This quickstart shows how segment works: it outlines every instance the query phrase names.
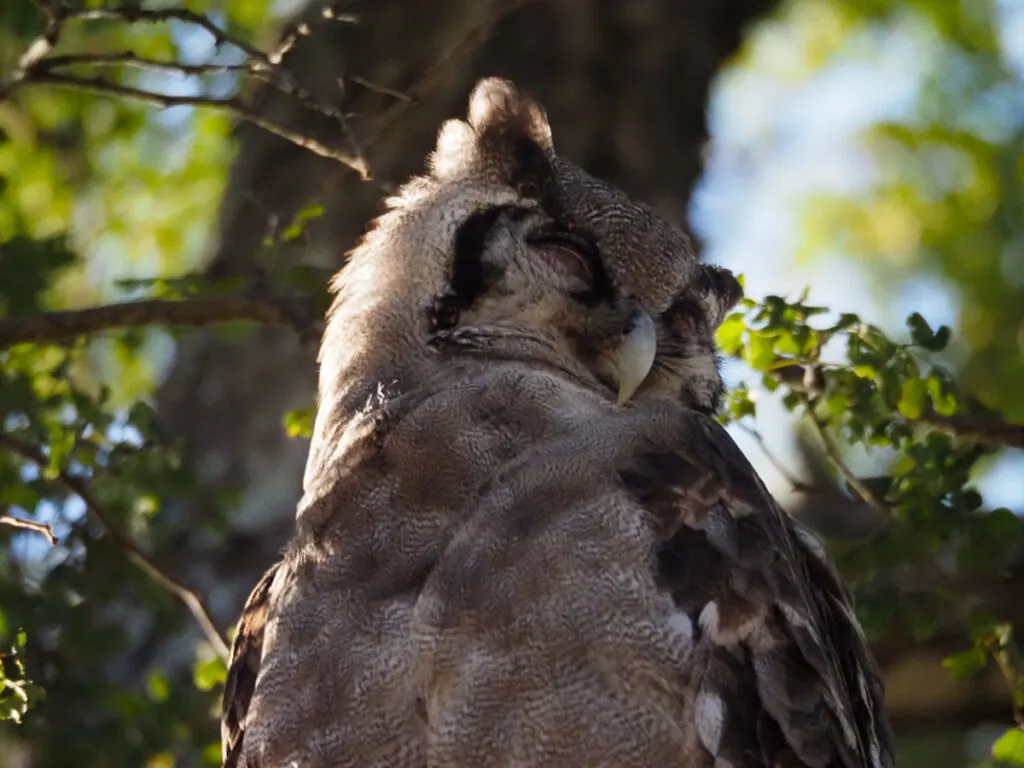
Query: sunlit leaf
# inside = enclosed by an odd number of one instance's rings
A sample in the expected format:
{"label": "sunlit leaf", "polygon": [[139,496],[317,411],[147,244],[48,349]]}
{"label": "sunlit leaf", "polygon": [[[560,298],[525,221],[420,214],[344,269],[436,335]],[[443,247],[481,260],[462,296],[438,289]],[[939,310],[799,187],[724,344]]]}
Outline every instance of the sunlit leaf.
{"label": "sunlit leaf", "polygon": [[285,430],[289,437],[300,437],[307,438],[311,437],[315,419],[316,411],[314,406],[310,406],[305,408],[296,409],[285,414],[284,421]]}
{"label": "sunlit leaf", "polygon": [[987,654],[981,648],[973,648],[967,651],[943,659],[943,667],[948,670],[953,677],[960,680],[967,679],[983,669],[986,665],[988,660]]}
{"label": "sunlit leaf", "polygon": [[927,387],[925,381],[920,378],[915,377],[906,379],[902,382],[900,396],[897,405],[899,412],[905,417],[912,420],[920,418],[924,411],[928,395]]}
{"label": "sunlit leaf", "polygon": [[1024,729],[1019,727],[1010,730],[1005,733],[993,744],[992,751],[993,758],[1003,763],[1014,766],[1024,766]]}

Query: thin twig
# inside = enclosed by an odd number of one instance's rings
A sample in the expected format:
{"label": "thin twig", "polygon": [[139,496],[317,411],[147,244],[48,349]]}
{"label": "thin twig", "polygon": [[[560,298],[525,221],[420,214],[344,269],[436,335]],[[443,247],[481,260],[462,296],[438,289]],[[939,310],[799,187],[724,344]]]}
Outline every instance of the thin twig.
{"label": "thin twig", "polygon": [[305,297],[255,299],[242,297],[221,297],[178,300],[141,300],[81,309],[11,317],[0,320],[0,349],[19,343],[40,343],[55,342],[115,328],[157,325],[188,326],[202,326],[231,321],[252,321],[266,324],[291,326],[305,339],[319,336],[319,323],[314,318],[311,302]]}
{"label": "thin twig", "polygon": [[[61,3],[37,2],[47,21],[46,27],[42,35],[34,41],[30,45],[19,59],[14,77],[15,81],[29,71],[53,49],[59,41],[63,30],[63,25],[67,12]],[[6,89],[0,88],[0,97]]]}
{"label": "thin twig", "polygon": [[[268,60],[274,64],[279,64],[285,56],[291,51],[301,38],[308,36],[312,33],[312,27],[309,22],[301,20],[286,30],[281,36],[281,40],[275,50],[268,55]],[[340,6],[341,2],[331,5],[326,5],[320,9],[320,15],[326,21],[330,21],[353,24],[357,24],[359,20],[357,15],[338,13],[336,6]]]}
{"label": "thin twig", "polygon": [[36,64],[31,79],[36,79],[38,73],[50,71],[57,68],[77,66],[124,66],[133,68],[160,71],[187,76],[197,76],[230,72],[248,72],[251,68],[249,64],[216,64],[212,63],[192,65],[174,62],[165,62],[139,56],[130,51],[112,53],[71,54],[47,57]]}
{"label": "thin twig", "polygon": [[[32,85],[49,85],[76,89],[107,95],[139,99],[163,108],[178,106],[202,107],[224,111],[323,157],[340,162],[358,172],[364,180],[371,178],[372,174],[345,116],[338,108],[323,103],[301,85],[272,58],[244,41],[229,34],[203,15],[186,9],[142,9],[132,6],[96,9],[70,10],[61,3],[37,2],[47,18],[47,26],[43,35],[33,42],[22,56],[13,75],[0,85],[0,101],[18,89]],[[53,70],[62,67],[85,65],[102,67],[116,64],[193,76],[216,72],[243,71],[300,102],[303,106],[336,122],[348,149],[344,150],[329,146],[309,135],[277,123],[254,111],[237,98],[167,95],[114,82],[102,76],[73,75]],[[85,21],[107,20],[154,23],[175,20],[199,26],[212,36],[217,47],[227,43],[242,51],[246,57],[245,64],[231,65],[210,64],[190,65],[159,61],[136,56],[129,52],[106,54],[71,54],[47,57],[61,37],[65,24],[72,20]]]}
{"label": "thin twig", "polygon": [[1013,658],[1014,645],[1012,635],[1013,631],[1012,626],[1008,624],[996,629],[995,636],[984,643],[984,649],[997,665],[1007,684],[1011,697],[1013,709],[1013,715],[1018,727],[1024,728],[1024,687],[1022,687],[1022,679]]}
{"label": "thin twig", "polygon": [[[130,561],[162,587],[184,603],[219,656],[227,662],[229,658],[229,649],[225,639],[216,627],[204,603],[195,592],[183,584],[154,561],[137,542],[117,528],[104,508],[93,495],[85,478],[70,474],[65,468],[59,468],[58,478],[65,487],[81,499],[92,516],[108,536]],[[6,448],[43,469],[50,465],[48,457],[38,448],[6,435],[0,435],[0,445]]]}
{"label": "thin twig", "polygon": [[814,493],[820,490],[796,477],[768,447],[759,430],[739,422],[738,427],[755,441],[766,459],[790,486],[792,491],[800,493]]}
{"label": "thin twig", "polygon": [[[312,95],[298,84],[289,72],[278,66],[280,60],[257,49],[240,38],[231,35],[202,14],[185,9],[141,9],[130,6],[123,6],[118,8],[94,9],[70,12],[65,15],[63,21],[74,19],[87,21],[94,20],[118,20],[130,23],[140,22],[156,23],[174,20],[199,26],[212,36],[216,47],[220,47],[226,43],[240,50],[249,59],[244,67],[254,74],[260,74],[290,95],[296,96],[306,104],[331,117],[341,117],[338,113],[317,102]],[[347,124],[341,127],[348,133]]]}
{"label": "thin twig", "polygon": [[887,521],[891,518],[891,511],[888,506],[878,499],[868,486],[864,483],[850,470],[842,459],[835,445],[828,434],[826,426],[814,411],[813,401],[805,400],[806,411],[822,443],[824,451],[827,457],[849,486],[862,500],[873,508]]}
{"label": "thin twig", "polygon": [[503,0],[494,4],[495,8],[465,34],[452,48],[431,64],[415,83],[405,91],[406,99],[399,99],[375,119],[369,131],[365,149],[369,150],[383,143],[396,123],[412,105],[424,102],[432,91],[449,76],[451,71],[459,61],[467,57],[485,41],[499,22],[515,11],[536,0]]}
{"label": "thin twig", "polygon": [[119,7],[73,10],[64,12],[62,21],[78,20],[87,21],[105,20],[127,22],[159,23],[171,21],[178,21],[200,27],[213,37],[215,46],[219,48],[226,43],[240,50],[248,57],[269,62],[265,54],[242,39],[234,36],[218,26],[202,14],[183,8],[147,9],[128,5]]}
{"label": "thin twig", "polygon": [[374,92],[407,102],[414,103],[414,99],[404,92],[386,87],[375,82],[355,75],[350,75],[346,78],[353,83]]}
{"label": "thin twig", "polygon": [[51,525],[4,514],[0,516],[0,525],[31,531],[42,535],[46,537],[50,545],[53,546],[57,544],[57,539],[53,531]]}
{"label": "thin twig", "polygon": [[106,95],[138,99],[165,108],[177,106],[189,106],[202,107],[230,113],[288,141],[326,158],[340,162],[358,172],[364,178],[370,178],[370,170],[364,158],[357,154],[328,146],[310,136],[276,123],[250,110],[237,98],[220,99],[211,97],[161,94],[117,83],[102,77],[81,77],[43,71],[32,75],[30,80],[23,81],[38,84],[47,84]]}

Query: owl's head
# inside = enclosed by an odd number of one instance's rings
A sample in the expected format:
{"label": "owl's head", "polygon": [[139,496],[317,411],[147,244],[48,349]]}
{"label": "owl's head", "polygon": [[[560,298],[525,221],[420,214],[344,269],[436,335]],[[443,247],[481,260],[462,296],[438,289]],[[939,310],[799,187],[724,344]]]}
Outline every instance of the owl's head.
{"label": "owl's head", "polygon": [[[408,182],[387,202],[388,210],[374,222],[333,283],[336,295],[321,349],[320,408],[317,419],[317,442],[328,442],[381,391],[408,392],[434,372],[444,373],[446,356],[498,348],[497,355],[556,368],[619,401],[636,391],[653,364],[664,389],[671,378],[666,372],[687,370],[670,364],[666,356],[691,353],[692,347],[676,342],[689,326],[680,299],[693,296],[704,310],[717,303],[698,287],[701,269],[684,234],[647,206],[633,201],[617,189],[591,177],[555,154],[548,122],[541,107],[504,80],[488,79],[479,82],[471,96],[466,120],[449,120],[441,129],[424,175]],[[662,343],[661,364],[655,362],[657,342]],[[662,391],[651,383],[646,391]]]}
{"label": "owl's head", "polygon": [[345,413],[358,411],[381,385],[397,392],[422,379],[425,368],[459,354],[488,353],[546,365],[622,400],[635,392],[653,362],[657,333],[652,319],[615,279],[612,265],[597,239],[558,211],[552,187],[557,184],[550,130],[543,110],[504,81],[491,79],[480,82],[471,95],[467,118],[444,123],[424,176],[411,180],[387,203],[388,211],[376,220],[334,281],[336,295],[321,352],[321,403],[339,404]]}

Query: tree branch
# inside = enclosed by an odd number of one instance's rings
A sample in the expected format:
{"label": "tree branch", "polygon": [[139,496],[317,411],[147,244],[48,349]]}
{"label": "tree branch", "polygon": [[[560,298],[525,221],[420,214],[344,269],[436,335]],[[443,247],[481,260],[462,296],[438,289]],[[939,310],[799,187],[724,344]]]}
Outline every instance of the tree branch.
{"label": "tree branch", "polygon": [[404,98],[399,99],[375,119],[369,132],[367,142],[367,148],[372,149],[384,142],[388,134],[405,112],[414,104],[423,102],[430,93],[447,77],[454,66],[485,42],[497,24],[511,13],[536,0],[500,0],[490,12],[477,24],[467,31],[465,35],[433,63],[404,94]]}
{"label": "tree branch", "polygon": [[269,298],[219,297],[178,300],[145,300],[113,304],[77,310],[60,311],[0,319],[0,349],[19,343],[41,343],[54,342],[116,328],[158,325],[201,326],[233,321],[250,321],[274,325],[286,325],[296,329],[303,341],[320,337],[320,322],[314,319],[312,303],[306,297]]}
{"label": "tree branch", "polygon": [[0,525],[26,530],[41,534],[46,537],[51,546],[57,545],[57,540],[50,525],[4,514],[0,516]]}
{"label": "tree branch", "polygon": [[[154,561],[150,555],[144,551],[138,543],[117,528],[104,508],[93,495],[86,479],[69,473],[66,469],[59,468],[58,480],[70,491],[80,498],[93,518],[117,547],[122,550],[126,558],[164,589],[179,599],[188,609],[210,643],[221,658],[227,661],[230,656],[228,645],[214,623],[205,605],[196,593],[184,585]],[[41,468],[47,468],[50,464],[48,457],[38,448],[6,435],[0,435],[0,445]]]}
{"label": "tree branch", "polygon": [[876,497],[869,487],[858,478],[846,465],[829,435],[826,426],[814,411],[813,404],[810,400],[805,401],[806,411],[821,441],[825,454],[849,486],[860,498],[864,502],[876,510],[885,521],[889,521],[892,515],[891,511],[887,505]]}
{"label": "tree branch", "polygon": [[762,434],[756,429],[745,424],[739,423],[738,427],[755,441],[762,454],[766,459],[790,486],[790,490],[797,493],[805,493],[809,494],[824,491],[805,482],[795,475],[768,447]]}
{"label": "tree branch", "polygon": [[242,39],[232,35],[217,25],[204,15],[184,8],[145,9],[132,5],[116,7],[73,10],[65,9],[62,14],[62,21],[77,20],[87,21],[106,20],[130,23],[142,22],[151,24],[172,21],[178,21],[200,27],[213,37],[216,48],[227,44],[237,48],[250,58],[270,62],[263,53]]}
{"label": "tree branch", "polygon": [[[959,414],[944,416],[938,413],[931,407],[927,407],[920,417],[913,419],[899,417],[908,423],[926,425],[964,441],[1024,449],[1024,425],[1004,421],[994,417]],[[825,382],[820,369],[795,364],[779,367],[769,373],[793,390],[809,394],[818,394],[824,391]]]}
{"label": "tree branch", "polygon": [[[274,51],[267,56],[268,60],[273,64],[279,64],[284,57],[292,50],[299,40],[311,34],[312,30],[311,25],[303,20],[286,29],[281,36],[280,41]],[[337,3],[330,5],[325,5],[320,10],[321,16],[324,20],[354,24],[358,24],[359,18],[352,14],[339,13],[337,7],[342,3]]]}
{"label": "tree branch", "polygon": [[[13,75],[0,85],[0,101],[7,97],[17,89],[32,85],[49,85],[87,91],[104,95],[137,99],[165,108],[176,106],[204,107],[226,112],[319,155],[342,163],[358,172],[364,180],[372,177],[369,167],[349,128],[348,121],[339,109],[323,104],[297,82],[279,63],[279,57],[267,55],[240,39],[230,35],[203,15],[186,9],[143,9],[132,6],[113,8],[71,10],[57,0],[37,3],[47,18],[47,25],[43,35],[33,42],[22,56]],[[251,75],[299,101],[306,107],[335,121],[349,149],[331,147],[309,135],[282,125],[254,111],[237,98],[222,98],[162,94],[112,81],[102,76],[73,75],[53,70],[62,67],[87,65],[107,66],[116,64],[193,76],[222,71],[240,71]],[[218,47],[226,43],[242,51],[247,61],[239,65],[188,65],[142,58],[128,52],[105,54],[75,54],[47,57],[60,39],[66,23],[74,20],[85,21],[106,20],[155,23],[175,20],[198,26],[210,34]],[[324,18],[346,20],[351,17],[325,14]]]}
{"label": "tree branch", "polygon": [[58,68],[78,66],[120,66],[166,72],[183,76],[198,76],[229,72],[251,72],[250,64],[216,64],[212,63],[191,65],[175,62],[164,62],[136,55],[131,50],[113,53],[70,54],[46,57],[34,66],[33,80],[37,78],[40,72],[49,72]]}
{"label": "tree branch", "polygon": [[914,421],[928,425],[966,442],[978,442],[1024,449],[1024,425],[1012,423],[988,417],[961,415],[944,416],[929,409],[920,417]]}
{"label": "tree branch", "polygon": [[331,147],[310,136],[276,123],[250,110],[237,98],[220,99],[212,97],[162,94],[117,83],[100,76],[87,77],[69,75],[41,70],[22,80],[21,84],[47,84],[106,95],[138,99],[165,108],[177,106],[194,106],[223,111],[250,122],[267,131],[323,157],[337,161],[355,170],[365,179],[371,178],[369,167],[364,158],[352,152]]}

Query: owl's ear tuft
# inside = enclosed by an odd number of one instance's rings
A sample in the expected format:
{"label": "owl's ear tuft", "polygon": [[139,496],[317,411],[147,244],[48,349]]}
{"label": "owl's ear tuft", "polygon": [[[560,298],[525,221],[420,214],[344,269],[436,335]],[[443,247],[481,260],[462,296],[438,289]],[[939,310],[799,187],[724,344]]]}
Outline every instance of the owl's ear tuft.
{"label": "owl's ear tuft", "polygon": [[553,177],[550,158],[553,151],[551,132],[545,111],[538,102],[520,91],[509,81],[498,78],[485,78],[477,83],[469,97],[468,120],[479,138],[481,153],[491,167],[499,169],[507,182],[525,197],[540,198]]}
{"label": "owl's ear tuft", "polygon": [[477,159],[477,135],[466,122],[453,119],[445,122],[439,131],[436,146],[428,161],[431,173],[436,177],[442,179],[456,177],[470,173]]}
{"label": "owl's ear tuft", "polygon": [[510,81],[499,78],[484,78],[477,83],[469,97],[468,121],[479,136],[499,139],[505,137],[530,139],[545,151],[553,150],[551,132],[545,111],[535,100],[520,91]]}
{"label": "owl's ear tuft", "polygon": [[525,197],[539,198],[552,178],[551,157],[553,150],[550,128],[543,108],[531,98],[519,92],[511,82],[498,78],[487,78],[478,82],[470,95],[467,121],[450,120],[441,128],[435,150],[430,161],[431,172],[438,178],[474,176],[514,188]]}
{"label": "owl's ear tuft", "polygon": [[721,324],[736,305],[743,297],[743,288],[739,281],[729,269],[715,265],[702,265],[697,278],[696,288],[702,304],[708,316],[709,325],[713,328],[717,328]]}

